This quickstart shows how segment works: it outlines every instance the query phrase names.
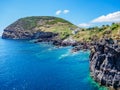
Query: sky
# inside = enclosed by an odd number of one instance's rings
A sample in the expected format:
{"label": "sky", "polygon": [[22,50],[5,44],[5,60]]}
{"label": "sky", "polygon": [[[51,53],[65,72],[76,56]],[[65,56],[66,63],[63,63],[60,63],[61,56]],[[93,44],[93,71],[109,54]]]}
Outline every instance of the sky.
{"label": "sky", "polygon": [[54,16],[63,18],[71,22],[76,25],[77,25],[81,27],[87,27],[105,24],[109,24],[113,22],[120,22],[120,0],[0,0],[0,34],[2,33],[5,27],[6,27],[17,20],[17,19],[29,16]]}

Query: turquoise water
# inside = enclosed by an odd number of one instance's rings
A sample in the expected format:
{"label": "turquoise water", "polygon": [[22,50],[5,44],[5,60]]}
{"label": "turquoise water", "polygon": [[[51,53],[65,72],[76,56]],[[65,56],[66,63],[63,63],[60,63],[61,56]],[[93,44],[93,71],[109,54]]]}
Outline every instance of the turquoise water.
{"label": "turquoise water", "polygon": [[56,48],[49,44],[42,43],[40,44],[35,44],[29,41],[21,40],[6,40],[0,39],[0,90],[105,90],[105,88],[101,87],[91,80],[89,76],[89,51],[85,52],[81,51],[77,53],[74,53],[74,54],[70,52],[71,47],[60,48]]}

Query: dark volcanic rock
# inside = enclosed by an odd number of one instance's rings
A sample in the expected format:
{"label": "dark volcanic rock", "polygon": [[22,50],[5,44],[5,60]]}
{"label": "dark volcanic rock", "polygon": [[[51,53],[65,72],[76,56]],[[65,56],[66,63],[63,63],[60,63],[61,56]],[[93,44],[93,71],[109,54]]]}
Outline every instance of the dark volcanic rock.
{"label": "dark volcanic rock", "polygon": [[[5,39],[30,39],[28,40],[34,39],[35,41],[35,43],[42,42],[52,42],[54,45],[59,46],[68,46],[76,43],[74,41],[73,39],[64,40],[67,39],[69,36],[71,32],[72,34],[72,31],[68,28],[76,28],[78,27],[74,25],[68,21],[61,18],[49,16],[31,16],[33,17],[29,17],[21,18],[16,21],[4,29],[4,33],[3,31],[2,38]],[[65,34],[65,35],[60,35],[63,34],[64,34],[64,33],[61,32],[63,32],[63,28],[65,28],[67,29],[64,29],[64,30]]]}
{"label": "dark volcanic rock", "polygon": [[91,48],[89,47],[92,46],[88,43],[84,43],[76,42],[76,43],[71,46],[73,46],[72,51],[72,52],[76,52],[81,50],[85,50],[85,51]]}
{"label": "dark volcanic rock", "polygon": [[111,39],[104,39],[102,40],[96,44],[94,46],[91,50],[90,61],[90,71],[91,75],[95,80],[96,81],[100,83],[102,85],[103,85],[114,88],[114,89],[118,89],[119,90],[120,88],[120,50],[119,52],[120,48],[118,45],[114,44],[114,41]]}
{"label": "dark volcanic rock", "polygon": [[31,32],[24,31],[20,30],[16,31],[12,30],[7,30],[5,29],[2,35],[2,38],[5,39],[31,39],[33,35]]}
{"label": "dark volcanic rock", "polygon": [[32,37],[32,38],[36,39],[41,38],[52,38],[58,35],[58,34],[50,32],[41,32],[43,31],[39,32],[41,31],[34,33]]}
{"label": "dark volcanic rock", "polygon": [[62,40],[54,40],[53,43],[53,45],[57,46],[61,46]]}
{"label": "dark volcanic rock", "polygon": [[[4,31],[2,35],[2,38],[5,39],[34,39],[38,38],[36,39],[43,38],[50,38],[56,36],[56,33],[59,34],[61,33],[61,30],[63,30],[63,27],[72,32],[69,28],[72,27],[76,28],[78,27],[74,25],[68,21],[61,18],[50,16],[33,16],[29,17],[21,18],[16,21],[4,29]],[[67,33],[69,37],[69,33],[67,31]],[[57,31],[56,29],[57,26]],[[60,34],[59,37],[60,39]]]}
{"label": "dark volcanic rock", "polygon": [[[8,30],[4,30],[4,34],[3,32],[2,38],[7,39],[43,39],[44,40],[53,38],[58,35],[58,34],[50,32],[46,32],[40,31],[34,33],[22,31],[16,31]],[[38,42],[39,42],[39,41],[38,40]]]}

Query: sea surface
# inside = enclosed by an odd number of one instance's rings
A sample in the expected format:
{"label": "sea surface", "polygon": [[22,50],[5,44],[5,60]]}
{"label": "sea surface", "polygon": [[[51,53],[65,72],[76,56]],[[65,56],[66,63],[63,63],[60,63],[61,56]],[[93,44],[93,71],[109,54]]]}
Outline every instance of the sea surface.
{"label": "sea surface", "polygon": [[21,40],[5,40],[0,38],[0,90],[106,90],[106,88],[100,86],[91,79],[89,75],[89,51],[80,51],[76,53],[71,53],[71,47],[57,48],[47,43],[40,43],[36,44],[31,41]]}

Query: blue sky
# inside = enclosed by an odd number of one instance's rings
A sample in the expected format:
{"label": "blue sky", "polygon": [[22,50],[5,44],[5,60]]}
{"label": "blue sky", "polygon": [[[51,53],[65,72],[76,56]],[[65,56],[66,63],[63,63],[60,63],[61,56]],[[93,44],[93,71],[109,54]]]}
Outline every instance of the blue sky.
{"label": "blue sky", "polygon": [[82,26],[91,26],[104,24],[114,22],[119,22],[120,20],[120,0],[0,0],[0,13],[1,11],[0,18],[0,33],[2,32],[4,28],[18,19],[23,17],[32,16],[55,16],[63,18],[70,21],[71,22],[77,25]]}

